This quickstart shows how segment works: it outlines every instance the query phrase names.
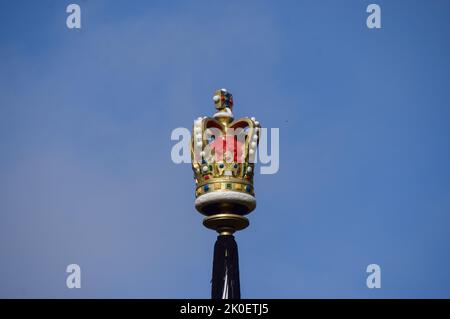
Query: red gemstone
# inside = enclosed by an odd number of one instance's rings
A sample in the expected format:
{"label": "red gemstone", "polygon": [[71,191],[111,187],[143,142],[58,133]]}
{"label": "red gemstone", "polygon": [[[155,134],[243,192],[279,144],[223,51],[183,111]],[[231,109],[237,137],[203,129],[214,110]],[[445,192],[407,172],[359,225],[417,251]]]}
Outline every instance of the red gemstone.
{"label": "red gemstone", "polygon": [[208,180],[209,178],[209,176],[207,175],[203,177],[205,178],[203,179]]}

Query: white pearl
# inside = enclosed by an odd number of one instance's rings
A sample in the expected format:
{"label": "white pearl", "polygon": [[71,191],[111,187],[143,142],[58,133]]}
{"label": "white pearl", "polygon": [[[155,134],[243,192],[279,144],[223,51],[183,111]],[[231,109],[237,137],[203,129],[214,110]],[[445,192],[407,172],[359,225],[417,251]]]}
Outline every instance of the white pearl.
{"label": "white pearl", "polygon": [[200,151],[200,156],[203,157],[205,157],[205,153],[203,150],[201,153]]}
{"label": "white pearl", "polygon": [[253,155],[254,154],[254,150],[252,149],[250,149],[249,152],[250,155]]}
{"label": "white pearl", "polygon": [[217,95],[215,95],[214,97],[213,95],[213,100],[214,102],[218,102],[220,99],[221,98]]}
{"label": "white pearl", "polygon": [[247,169],[247,172],[250,173],[252,172],[252,167],[249,166]]}
{"label": "white pearl", "polygon": [[202,145],[204,144],[200,141],[201,142],[197,142],[197,146],[200,147],[204,146]]}
{"label": "white pearl", "polygon": [[260,122],[259,124],[259,121],[256,121],[254,122],[255,126],[259,126]]}
{"label": "white pearl", "polygon": [[258,145],[257,144],[256,142],[252,142],[251,145],[252,148],[254,148]]}
{"label": "white pearl", "polygon": [[258,135],[254,134],[256,135],[253,135],[253,140],[256,141],[258,140]]}
{"label": "white pearl", "polygon": [[256,120],[255,117],[251,117],[251,120],[254,121]]}
{"label": "white pearl", "polygon": [[201,128],[197,126],[194,128],[194,132],[198,134],[199,133],[201,132]]}
{"label": "white pearl", "polygon": [[207,172],[208,171],[208,167],[207,166],[203,166],[202,168],[203,172]]}

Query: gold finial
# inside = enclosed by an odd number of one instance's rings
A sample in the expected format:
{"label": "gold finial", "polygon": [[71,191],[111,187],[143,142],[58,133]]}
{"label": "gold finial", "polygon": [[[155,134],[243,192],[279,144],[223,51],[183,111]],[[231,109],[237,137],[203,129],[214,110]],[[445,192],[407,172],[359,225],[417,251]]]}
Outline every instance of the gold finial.
{"label": "gold finial", "polygon": [[230,123],[233,119],[233,115],[232,111],[233,107],[233,96],[227,89],[223,88],[222,89],[216,90],[213,97],[213,100],[215,104],[216,112],[214,115],[214,118],[218,119],[221,123],[226,124]]}

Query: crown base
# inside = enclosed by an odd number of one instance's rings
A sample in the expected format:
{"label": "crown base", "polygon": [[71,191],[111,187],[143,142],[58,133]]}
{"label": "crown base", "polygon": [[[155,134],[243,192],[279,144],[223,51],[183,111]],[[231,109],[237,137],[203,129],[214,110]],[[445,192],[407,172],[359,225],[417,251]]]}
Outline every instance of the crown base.
{"label": "crown base", "polygon": [[246,215],[255,209],[256,205],[256,201],[255,197],[249,194],[241,192],[223,190],[204,194],[198,197],[195,201],[195,208],[201,213],[207,216],[228,213],[239,215]]}
{"label": "crown base", "polygon": [[209,182],[198,183],[196,189],[195,194],[196,198],[208,193],[224,191],[231,191],[248,194],[254,197],[254,190],[252,182],[248,180],[244,180],[236,178],[215,178],[208,181]]}

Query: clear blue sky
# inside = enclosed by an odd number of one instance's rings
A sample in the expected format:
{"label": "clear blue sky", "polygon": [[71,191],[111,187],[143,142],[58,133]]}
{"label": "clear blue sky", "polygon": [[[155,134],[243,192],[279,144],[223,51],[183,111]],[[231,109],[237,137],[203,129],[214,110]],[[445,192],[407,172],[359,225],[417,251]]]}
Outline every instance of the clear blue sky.
{"label": "clear blue sky", "polygon": [[[194,118],[213,113],[212,92],[224,86],[234,94],[236,116],[254,115],[265,127],[280,127],[280,171],[274,175],[258,175],[255,180],[258,208],[250,215],[251,226],[236,236],[239,243],[242,296],[248,298],[354,297],[358,298],[403,297],[450,297],[450,142],[450,1],[420,1],[181,1],[168,3],[152,1],[76,1],[82,8],[82,30],[70,30],[65,26],[67,1],[9,1],[0,2],[0,297],[64,297],[209,298],[214,233],[201,226],[202,216],[194,210],[192,170],[189,165],[174,165],[170,158],[170,132],[177,127],[191,127]],[[382,30],[369,30],[366,26],[366,6],[374,2],[382,8]],[[82,268],[82,289],[66,289],[66,265],[77,262]],[[365,267],[374,262],[382,268],[382,289],[367,289]]]}

